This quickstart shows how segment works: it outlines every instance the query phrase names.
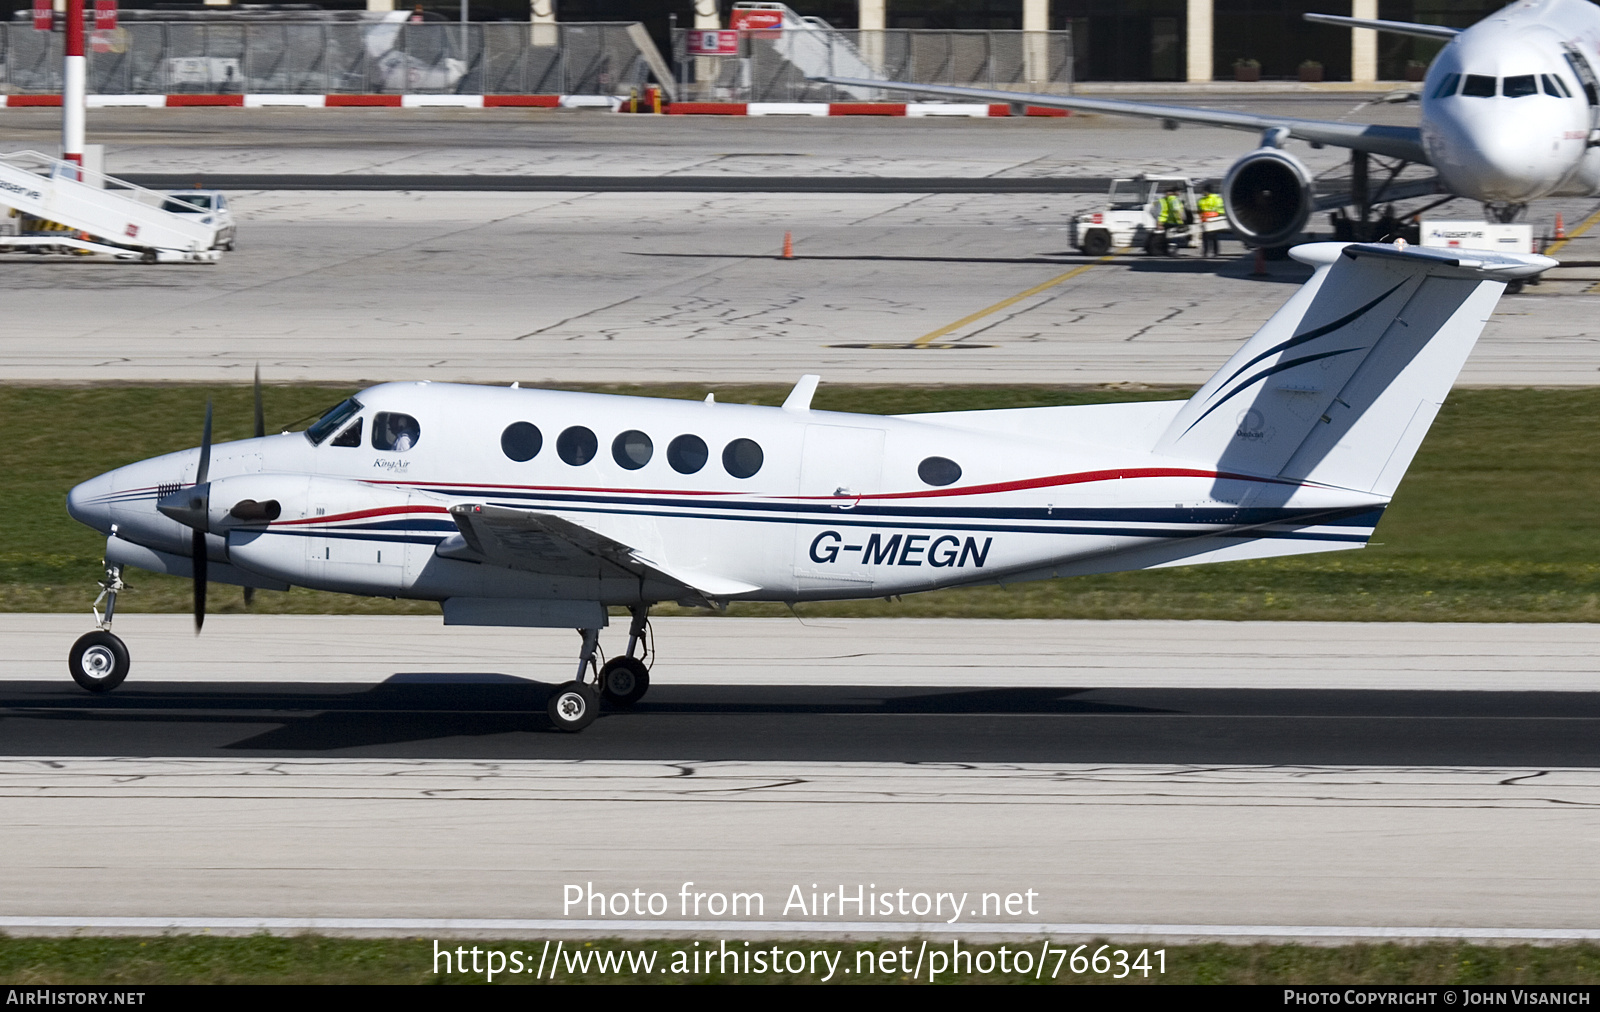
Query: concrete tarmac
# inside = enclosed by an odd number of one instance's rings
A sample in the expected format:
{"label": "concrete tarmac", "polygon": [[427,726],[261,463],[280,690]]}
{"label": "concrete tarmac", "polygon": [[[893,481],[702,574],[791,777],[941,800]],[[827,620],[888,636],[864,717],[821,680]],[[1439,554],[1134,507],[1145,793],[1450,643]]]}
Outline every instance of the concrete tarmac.
{"label": "concrete tarmac", "polygon": [[[678,910],[680,890],[761,893],[766,934],[832,930],[861,917],[789,906],[793,888],[1007,894],[1035,891],[1035,913],[970,918],[939,930],[1104,932],[1162,938],[1526,931],[1538,936],[1593,930],[1600,875],[1591,857],[1600,836],[1600,679],[1595,626],[1150,622],[668,619],[658,622],[655,687],[632,713],[609,714],[579,736],[550,731],[540,712],[548,683],[566,677],[576,638],[562,631],[447,629],[418,617],[214,616],[198,639],[183,616],[124,614],[116,624],[136,663],[127,685],[94,697],[66,682],[62,655],[86,617],[0,615],[0,844],[9,871],[0,906],[7,930],[60,930],[121,915],[192,927],[196,919],[355,918],[374,932],[452,934],[439,918],[483,918],[473,933],[650,933],[650,925],[564,904],[568,886],[670,897],[673,927],[715,937],[723,919]],[[875,930],[901,934],[946,919],[897,914]]]}
{"label": "concrete tarmac", "polygon": [[[979,193],[359,192],[257,190],[235,194],[240,248],[216,266],[128,264],[16,255],[0,263],[10,283],[0,295],[0,379],[41,382],[245,380],[259,361],[268,380],[362,382],[372,380],[785,382],[812,370],[833,382],[1202,383],[1308,276],[1298,263],[1272,263],[1263,279],[1234,245],[1225,260],[1156,260],[1137,254],[1090,262],[1068,246],[1068,218],[1104,205],[1096,194]],[[623,116],[357,111],[240,112],[187,119],[181,110],[105,110],[90,132],[107,143],[110,171],[212,171],[583,176],[1045,178],[1171,170],[1218,175],[1254,138],[1225,130],[1167,130],[1095,116],[1054,121],[721,121]],[[1547,283],[1502,300],[1460,382],[1485,385],[1573,385],[1600,381],[1594,268],[1555,271]],[[1319,96],[1291,110],[1330,118],[1403,119],[1415,110],[1357,107],[1355,98]],[[1540,203],[1535,227],[1548,232],[1558,212],[1574,232],[1597,210],[1592,199]],[[1600,261],[1600,231],[1571,241],[1558,255],[1581,262]],[[1314,171],[1339,172],[1339,152],[1298,150]],[[8,116],[17,147],[49,120]],[[1473,218],[1479,210],[1459,200],[1432,213]],[[796,258],[780,259],[785,233],[793,234]]]}

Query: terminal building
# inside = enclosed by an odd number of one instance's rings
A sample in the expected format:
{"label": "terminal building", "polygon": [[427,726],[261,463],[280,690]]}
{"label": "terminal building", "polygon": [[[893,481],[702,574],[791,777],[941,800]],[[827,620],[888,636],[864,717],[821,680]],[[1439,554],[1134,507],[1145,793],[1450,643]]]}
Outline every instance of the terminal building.
{"label": "terminal building", "polygon": [[[1073,79],[1082,82],[1189,82],[1232,81],[1238,77],[1288,81],[1319,77],[1325,81],[1400,81],[1418,77],[1442,44],[1431,40],[1305,23],[1303,13],[1325,13],[1466,27],[1506,4],[1501,0],[1156,0],[794,0],[790,4],[799,14],[820,17],[835,27],[847,29],[904,29],[1071,31],[1074,51]],[[534,5],[563,20],[586,21],[626,20],[661,21],[675,8],[679,26],[725,27],[731,0],[683,0],[665,5],[657,0],[534,0]]]}

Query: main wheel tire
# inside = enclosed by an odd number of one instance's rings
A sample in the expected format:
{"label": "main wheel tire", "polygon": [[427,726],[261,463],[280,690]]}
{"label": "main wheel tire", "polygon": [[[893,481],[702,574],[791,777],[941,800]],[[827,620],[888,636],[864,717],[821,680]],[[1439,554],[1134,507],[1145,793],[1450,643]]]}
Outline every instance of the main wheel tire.
{"label": "main wheel tire", "polygon": [[602,694],[606,701],[621,707],[631,706],[644,696],[649,687],[649,676],[647,667],[637,658],[623,656],[614,658],[606,663],[601,671]]}
{"label": "main wheel tire", "polygon": [[587,685],[573,680],[560,686],[551,695],[547,704],[547,713],[553,724],[560,730],[568,732],[581,731],[592,723],[598,714],[599,702],[594,690]]}
{"label": "main wheel tire", "polygon": [[1097,257],[1104,256],[1110,251],[1111,241],[1108,233],[1104,230],[1096,229],[1087,232],[1084,237],[1082,251],[1086,256]]}
{"label": "main wheel tire", "polygon": [[97,630],[80,637],[69,652],[69,670],[74,681],[85,690],[97,693],[110,692],[122,683],[130,670],[130,655],[122,640],[108,631]]}

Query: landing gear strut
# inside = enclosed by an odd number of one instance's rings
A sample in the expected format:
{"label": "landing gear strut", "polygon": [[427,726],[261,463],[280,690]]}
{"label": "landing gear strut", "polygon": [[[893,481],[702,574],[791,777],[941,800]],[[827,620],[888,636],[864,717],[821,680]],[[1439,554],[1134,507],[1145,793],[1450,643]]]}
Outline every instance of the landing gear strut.
{"label": "landing gear strut", "polygon": [[[122,683],[130,670],[130,655],[123,641],[111,632],[117,595],[125,586],[121,578],[121,567],[107,564],[101,590],[92,607],[99,628],[79,638],[69,652],[69,671],[74,681],[85,690],[97,693],[109,692]],[[107,603],[103,618],[98,607],[103,599]]]}
{"label": "landing gear strut", "polygon": [[[599,628],[577,630],[583,638],[575,680],[559,685],[546,704],[548,716],[557,729],[569,732],[579,731],[590,725],[598,715],[601,696],[618,707],[630,706],[644,696],[649,686],[649,666],[647,658],[651,655],[648,618],[649,604],[633,606],[627,653],[597,667]],[[594,669],[594,685],[588,682],[590,671]]]}
{"label": "landing gear strut", "polygon": [[[649,666],[646,660],[653,652],[650,647],[648,604],[633,607],[626,655],[611,659],[601,669],[599,675],[600,690],[607,701],[619,707],[631,706],[644,696],[649,687]],[[634,656],[640,645],[644,646],[642,656]]]}

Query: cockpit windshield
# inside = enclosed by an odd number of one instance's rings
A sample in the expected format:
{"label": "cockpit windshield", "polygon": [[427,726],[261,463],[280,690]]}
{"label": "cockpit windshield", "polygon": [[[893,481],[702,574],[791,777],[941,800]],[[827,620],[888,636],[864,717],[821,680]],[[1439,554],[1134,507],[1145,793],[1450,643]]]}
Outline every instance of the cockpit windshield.
{"label": "cockpit windshield", "polygon": [[306,430],[307,437],[313,445],[320,445],[328,436],[341,427],[343,423],[362,409],[363,405],[354,398],[349,398],[327,412],[315,423]]}

